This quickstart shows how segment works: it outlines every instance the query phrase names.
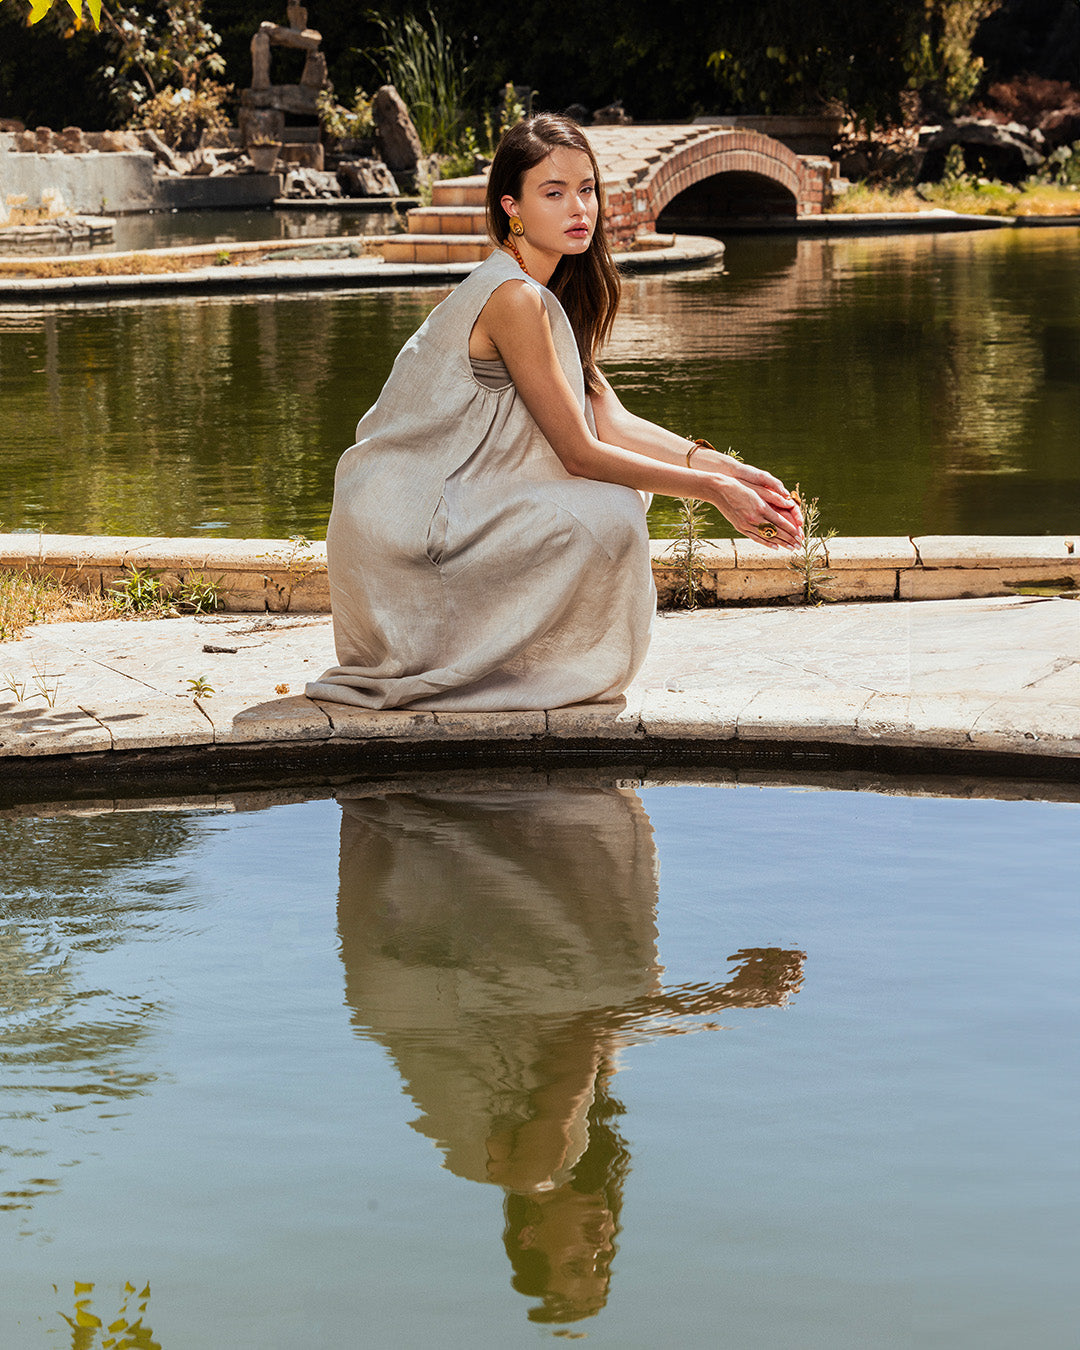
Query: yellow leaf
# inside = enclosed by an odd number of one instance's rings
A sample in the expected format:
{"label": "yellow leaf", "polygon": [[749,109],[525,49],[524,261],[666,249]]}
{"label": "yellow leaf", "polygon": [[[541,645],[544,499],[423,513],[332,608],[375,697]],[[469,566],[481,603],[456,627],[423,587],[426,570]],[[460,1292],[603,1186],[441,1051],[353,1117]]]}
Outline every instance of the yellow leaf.
{"label": "yellow leaf", "polygon": [[135,1292],[135,1287],[129,1282],[125,1282],[123,1292],[125,1295],[129,1295]]}
{"label": "yellow leaf", "polygon": [[148,1282],[143,1291],[137,1296],[141,1300],[150,1298],[150,1286]]}
{"label": "yellow leaf", "polygon": [[77,20],[81,17],[81,0],[67,0],[67,3],[74,13]]}
{"label": "yellow leaf", "polygon": [[40,21],[51,7],[52,0],[31,0],[31,9],[28,21],[31,25]]}
{"label": "yellow leaf", "polygon": [[95,1315],[76,1307],[76,1325],[81,1328],[100,1328],[102,1325],[101,1320]]}
{"label": "yellow leaf", "polygon": [[93,1282],[76,1282],[74,1284],[74,1294],[77,1295],[91,1293],[95,1287]]}
{"label": "yellow leaf", "polygon": [[126,1319],[121,1318],[108,1326],[108,1332],[113,1333],[127,1329],[128,1323]]}
{"label": "yellow leaf", "polygon": [[102,6],[102,0],[86,0],[86,6],[89,11],[94,24],[95,28],[100,28],[100,18]]}

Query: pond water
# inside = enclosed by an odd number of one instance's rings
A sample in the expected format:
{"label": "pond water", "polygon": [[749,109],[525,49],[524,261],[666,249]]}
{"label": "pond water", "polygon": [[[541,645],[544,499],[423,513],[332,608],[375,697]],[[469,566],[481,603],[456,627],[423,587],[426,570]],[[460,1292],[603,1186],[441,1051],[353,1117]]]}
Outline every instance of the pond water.
{"label": "pond water", "polygon": [[[1080,508],[1080,227],[854,238],[740,237],[730,240],[724,269],[632,278],[605,365],[630,408],[689,435],[703,435],[776,472],[820,499],[823,524],[847,535],[954,533],[1048,534],[1075,530]],[[445,290],[389,289],[0,307],[0,529],[113,534],[324,537],[336,458],[352,441],[356,421],[377,395],[396,352]],[[654,507],[654,532],[671,529],[671,502]]]}
{"label": "pond water", "polygon": [[1072,1348],[1076,1335],[1077,1181],[1077,805],[1069,803],[908,797],[770,785],[684,785],[594,775],[590,780],[537,774],[356,786],[316,799],[265,806],[251,796],[214,811],[184,807],[0,819],[0,1064],[0,1343],[11,1347],[157,1345],[166,1350],[374,1345],[499,1349],[570,1335],[619,1350],[722,1344],[751,1350]]}
{"label": "pond water", "polygon": [[297,206],[273,210],[182,211],[134,214],[116,218],[112,240],[95,246],[88,251],[95,253],[194,245],[347,235],[384,234],[397,232],[398,226],[392,210],[344,210]]}

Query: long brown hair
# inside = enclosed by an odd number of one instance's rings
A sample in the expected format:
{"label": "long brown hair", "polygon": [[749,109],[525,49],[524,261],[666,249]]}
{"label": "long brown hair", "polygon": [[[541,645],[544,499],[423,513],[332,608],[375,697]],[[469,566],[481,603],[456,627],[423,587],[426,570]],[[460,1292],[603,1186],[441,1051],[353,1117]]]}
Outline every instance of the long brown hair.
{"label": "long brown hair", "polygon": [[487,191],[487,222],[490,235],[497,244],[504,244],[509,234],[509,218],[501,203],[503,196],[519,197],[524,174],[560,146],[582,151],[588,155],[595,180],[598,208],[597,224],[587,252],[561,258],[548,284],[566,311],[578,345],[587,392],[598,393],[601,387],[596,359],[614,321],[620,300],[620,281],[603,228],[604,208],[603,186],[594,153],[578,123],[561,114],[541,113],[532,115],[506,131],[497,147],[489,175]]}

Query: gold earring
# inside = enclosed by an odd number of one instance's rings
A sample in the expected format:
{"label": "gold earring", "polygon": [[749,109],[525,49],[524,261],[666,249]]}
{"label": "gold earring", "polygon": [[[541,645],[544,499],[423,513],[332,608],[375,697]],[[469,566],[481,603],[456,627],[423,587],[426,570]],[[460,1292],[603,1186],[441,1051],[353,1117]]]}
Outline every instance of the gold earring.
{"label": "gold earring", "polygon": [[509,226],[512,233],[517,236],[523,236],[524,232],[524,226],[520,218],[516,215],[509,216]]}

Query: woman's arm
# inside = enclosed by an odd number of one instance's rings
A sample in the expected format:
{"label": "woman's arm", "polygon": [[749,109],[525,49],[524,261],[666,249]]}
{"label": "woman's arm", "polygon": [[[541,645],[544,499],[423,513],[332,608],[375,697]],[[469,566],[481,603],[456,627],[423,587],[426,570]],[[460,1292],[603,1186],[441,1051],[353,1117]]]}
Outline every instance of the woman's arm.
{"label": "woman's arm", "polygon": [[[688,441],[655,427],[651,435],[635,428],[630,436],[635,444],[628,447],[591,432],[558,361],[544,303],[536,289],[525,283],[501,285],[491,296],[479,318],[473,335],[497,349],[526,407],[569,473],[664,495],[696,498],[711,503],[741,532],[771,547],[795,547],[801,541],[801,514],[776,479],[763,484],[760,489],[732,474],[727,457],[698,451],[690,468],[685,462]],[[613,401],[597,419],[608,430],[618,430],[607,410],[620,405],[611,393]],[[757,530],[765,522],[777,529],[774,540],[762,539]],[[643,444],[652,448],[648,454],[635,447]],[[699,466],[698,456],[706,456],[708,462]],[[652,425],[635,418],[646,429]]]}
{"label": "woman's arm", "polygon": [[[677,435],[627,410],[605,377],[601,376],[603,387],[600,393],[591,396],[598,435],[601,439],[667,463],[684,463],[691,444],[689,438]],[[782,482],[769,473],[719,451],[702,447],[694,451],[692,461],[696,466],[733,477],[752,487],[767,500],[782,509],[789,510],[794,500]]]}

